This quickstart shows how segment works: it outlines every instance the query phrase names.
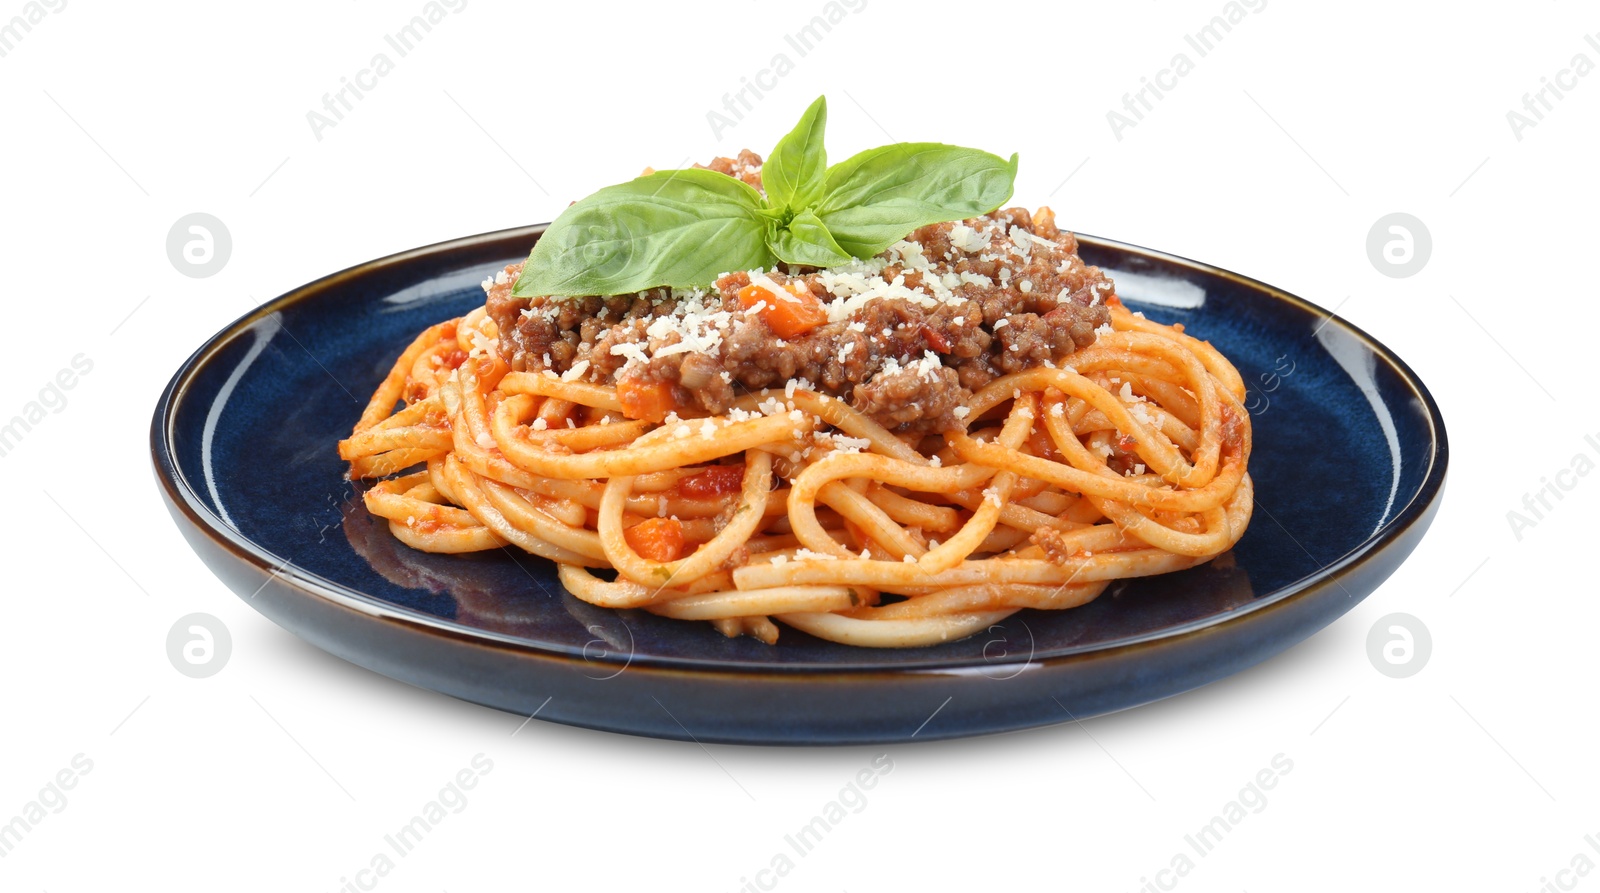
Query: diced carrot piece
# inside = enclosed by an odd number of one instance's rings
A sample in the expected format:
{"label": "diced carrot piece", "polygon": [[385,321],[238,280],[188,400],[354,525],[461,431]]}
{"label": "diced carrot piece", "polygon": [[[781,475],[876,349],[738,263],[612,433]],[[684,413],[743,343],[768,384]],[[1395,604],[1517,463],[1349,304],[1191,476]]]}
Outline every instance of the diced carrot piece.
{"label": "diced carrot piece", "polygon": [[629,418],[661,423],[675,408],[672,383],[664,380],[642,381],[636,378],[621,378],[617,384],[617,396],[622,408],[623,414]]}
{"label": "diced carrot piece", "polygon": [[679,480],[676,486],[679,494],[686,498],[695,499],[721,496],[741,489],[746,467],[742,465],[713,465],[698,473]]}
{"label": "diced carrot piece", "polygon": [[791,282],[782,287],[787,294],[776,295],[769,290],[760,286],[752,285],[740,290],[738,298],[746,309],[765,303],[758,315],[776,335],[784,339],[793,339],[826,322],[827,314],[821,302],[801,285]]}
{"label": "diced carrot piece", "polygon": [[672,518],[652,518],[626,529],[623,534],[629,545],[644,559],[659,562],[673,562],[682,555],[685,545],[683,526],[679,520]]}

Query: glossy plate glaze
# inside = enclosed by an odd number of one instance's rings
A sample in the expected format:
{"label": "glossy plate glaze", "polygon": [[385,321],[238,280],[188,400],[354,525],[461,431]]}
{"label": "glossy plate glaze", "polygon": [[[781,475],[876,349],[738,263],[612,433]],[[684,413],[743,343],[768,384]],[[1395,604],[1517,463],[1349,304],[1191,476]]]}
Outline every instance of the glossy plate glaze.
{"label": "glossy plate glaze", "polygon": [[366,513],[334,450],[399,352],[422,327],[482,305],[481,280],[526,253],[542,226],[464,238],[363,264],[276,298],[218,333],[183,364],[160,399],[152,425],[153,460],[160,489],[185,537],[215,573],[260,612],[302,638],[353,663],[415,685],[542,720],[668,738],[767,744],[838,744],[945,738],[1027,728],[1115,711],[1183,692],[1251,666],[1302,640],[1350,609],[1383,581],[1416,546],[1438,506],[1448,453],[1442,419],[1427,389],[1397,357],[1357,329],[1298,298],[1214,267],[1093,237],[1080,237],[1082,257],[1109,270],[1127,304],[1215,343],[1250,383],[1256,511],[1249,530],[1231,555],[1182,573],[1120,582],[1087,607],[1061,612],[1025,611],[971,639],[913,650],[862,650],[826,642],[784,627],[778,646],[720,636],[708,624],[595,608],[563,592],[550,562],[512,550],[457,557],[412,552]]}

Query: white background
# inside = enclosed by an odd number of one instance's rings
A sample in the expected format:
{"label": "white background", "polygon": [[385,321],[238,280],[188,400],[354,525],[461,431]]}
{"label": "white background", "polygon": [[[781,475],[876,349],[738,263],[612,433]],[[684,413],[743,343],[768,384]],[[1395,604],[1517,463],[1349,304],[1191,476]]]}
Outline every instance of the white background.
{"label": "white background", "polygon": [[[1600,481],[1589,475],[1519,539],[1506,516],[1600,435],[1592,373],[1598,77],[1586,77],[1518,140],[1505,115],[1583,51],[1600,20],[1573,4],[1267,3],[1202,59],[1183,41],[1225,8],[1221,0],[1114,4],[870,3],[854,9],[803,59],[786,42],[823,4],[465,4],[401,59],[382,40],[423,8],[422,1],[138,4],[74,0],[47,15],[0,59],[0,310],[7,343],[0,420],[19,412],[80,351],[94,370],[3,460],[6,582],[0,625],[0,823],[10,819],[80,752],[94,768],[0,863],[4,890],[105,890],[156,877],[164,890],[337,890],[476,753],[494,761],[468,802],[377,884],[380,890],[587,888],[738,890],[878,752],[894,761],[867,801],[776,885],[784,891],[1033,886],[1138,891],[1278,753],[1294,763],[1267,800],[1184,877],[1161,876],[1181,890],[1595,888],[1600,876],[1560,875],[1600,832],[1593,750],[1596,585],[1589,567]],[[186,547],[157,497],[145,444],[158,391],[189,351],[241,312],[298,284],[373,257],[454,236],[551,219],[568,201],[639,171],[772,144],[819,92],[830,96],[829,146],[836,158],[892,140],[936,140],[1022,154],[1016,204],[1052,204],[1064,226],[1215,262],[1333,307],[1400,353],[1432,388],[1449,422],[1452,467],[1441,514],[1410,561],[1348,616],[1277,659],[1192,694],[1087,722],[977,740],[847,749],[706,748],[530,723],[381,678],[321,653],[259,616],[224,588]],[[173,671],[163,643],[175,619],[196,610],[217,615],[233,632],[233,656],[221,674],[199,681]],[[233,234],[232,260],[211,279],[180,276],[165,254],[167,229],[195,210],[217,215]],[[1394,210],[1417,215],[1433,234],[1432,260],[1411,279],[1381,276],[1365,253],[1368,228]],[[1368,629],[1395,610],[1415,615],[1432,632],[1433,655],[1417,676],[1389,679],[1368,662]],[[396,67],[336,126],[315,137],[306,114],[384,50]],[[1195,68],[1119,141],[1105,115],[1182,51]],[[706,114],[785,51],[795,66],[736,126],[715,139]],[[0,0],[0,22],[27,7]]]}

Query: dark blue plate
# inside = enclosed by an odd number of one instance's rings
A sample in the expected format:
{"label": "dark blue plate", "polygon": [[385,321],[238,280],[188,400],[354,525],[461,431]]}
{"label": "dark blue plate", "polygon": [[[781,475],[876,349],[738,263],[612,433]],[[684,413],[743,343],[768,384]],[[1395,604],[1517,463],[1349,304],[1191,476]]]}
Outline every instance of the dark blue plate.
{"label": "dark blue plate", "polygon": [[405,682],[523,715],[600,729],[701,741],[788,744],[837,744],[944,738],[1027,728],[1124,709],[1198,687],[1270,657],[1327,625],[1379,585],[1417,545],[1437,508],[1446,471],[1446,433],[1434,399],[1406,365],[1367,335],[1309,303],[1238,275],[1174,256],[1082,236],[1082,256],[1110,271],[1124,300],[1156,320],[1182,323],[1230,357],[1250,384],[1256,514],[1232,554],[1186,572],[1118,583],[1090,605],[1065,612],[1025,611],[968,640],[912,650],[863,650],[821,641],[786,627],[777,646],[721,636],[707,624],[594,608],[563,592],[551,563],[525,554],[429,555],[405,548],[365,512],[335,450],[398,353],[421,328],[482,304],[481,279],[526,253],[542,226],[463,238],[366,263],[290,292],[231,324],[188,358],[160,398],[152,425],[152,456],[163,495],[187,540],[217,575],[265,616],[334,655]]}

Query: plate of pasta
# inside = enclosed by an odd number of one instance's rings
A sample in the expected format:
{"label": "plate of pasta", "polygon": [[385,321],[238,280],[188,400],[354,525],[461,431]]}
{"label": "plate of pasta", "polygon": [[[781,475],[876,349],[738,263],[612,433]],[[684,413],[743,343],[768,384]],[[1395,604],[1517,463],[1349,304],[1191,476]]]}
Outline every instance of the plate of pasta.
{"label": "plate of pasta", "polygon": [[704,741],[829,744],[950,737],[1025,728],[1105,713],[1186,691],[1266,659],[1328,624],[1374,589],[1416,546],[1437,508],[1448,455],[1442,418],[1428,391],[1399,358],[1352,325],[1295,296],[1202,263],[1068,231],[1048,207],[1007,206],[1018,160],[940,143],[894,143],[827,165],[821,98],[765,158],[747,150],[684,170],[650,171],[574,203],[554,223],[457,239],[359,265],[272,300],[212,337],[177,372],[155,411],[151,447],[164,498],[193,548],[252,607],[319,647],[392,678],[527,716],[614,731]]}

